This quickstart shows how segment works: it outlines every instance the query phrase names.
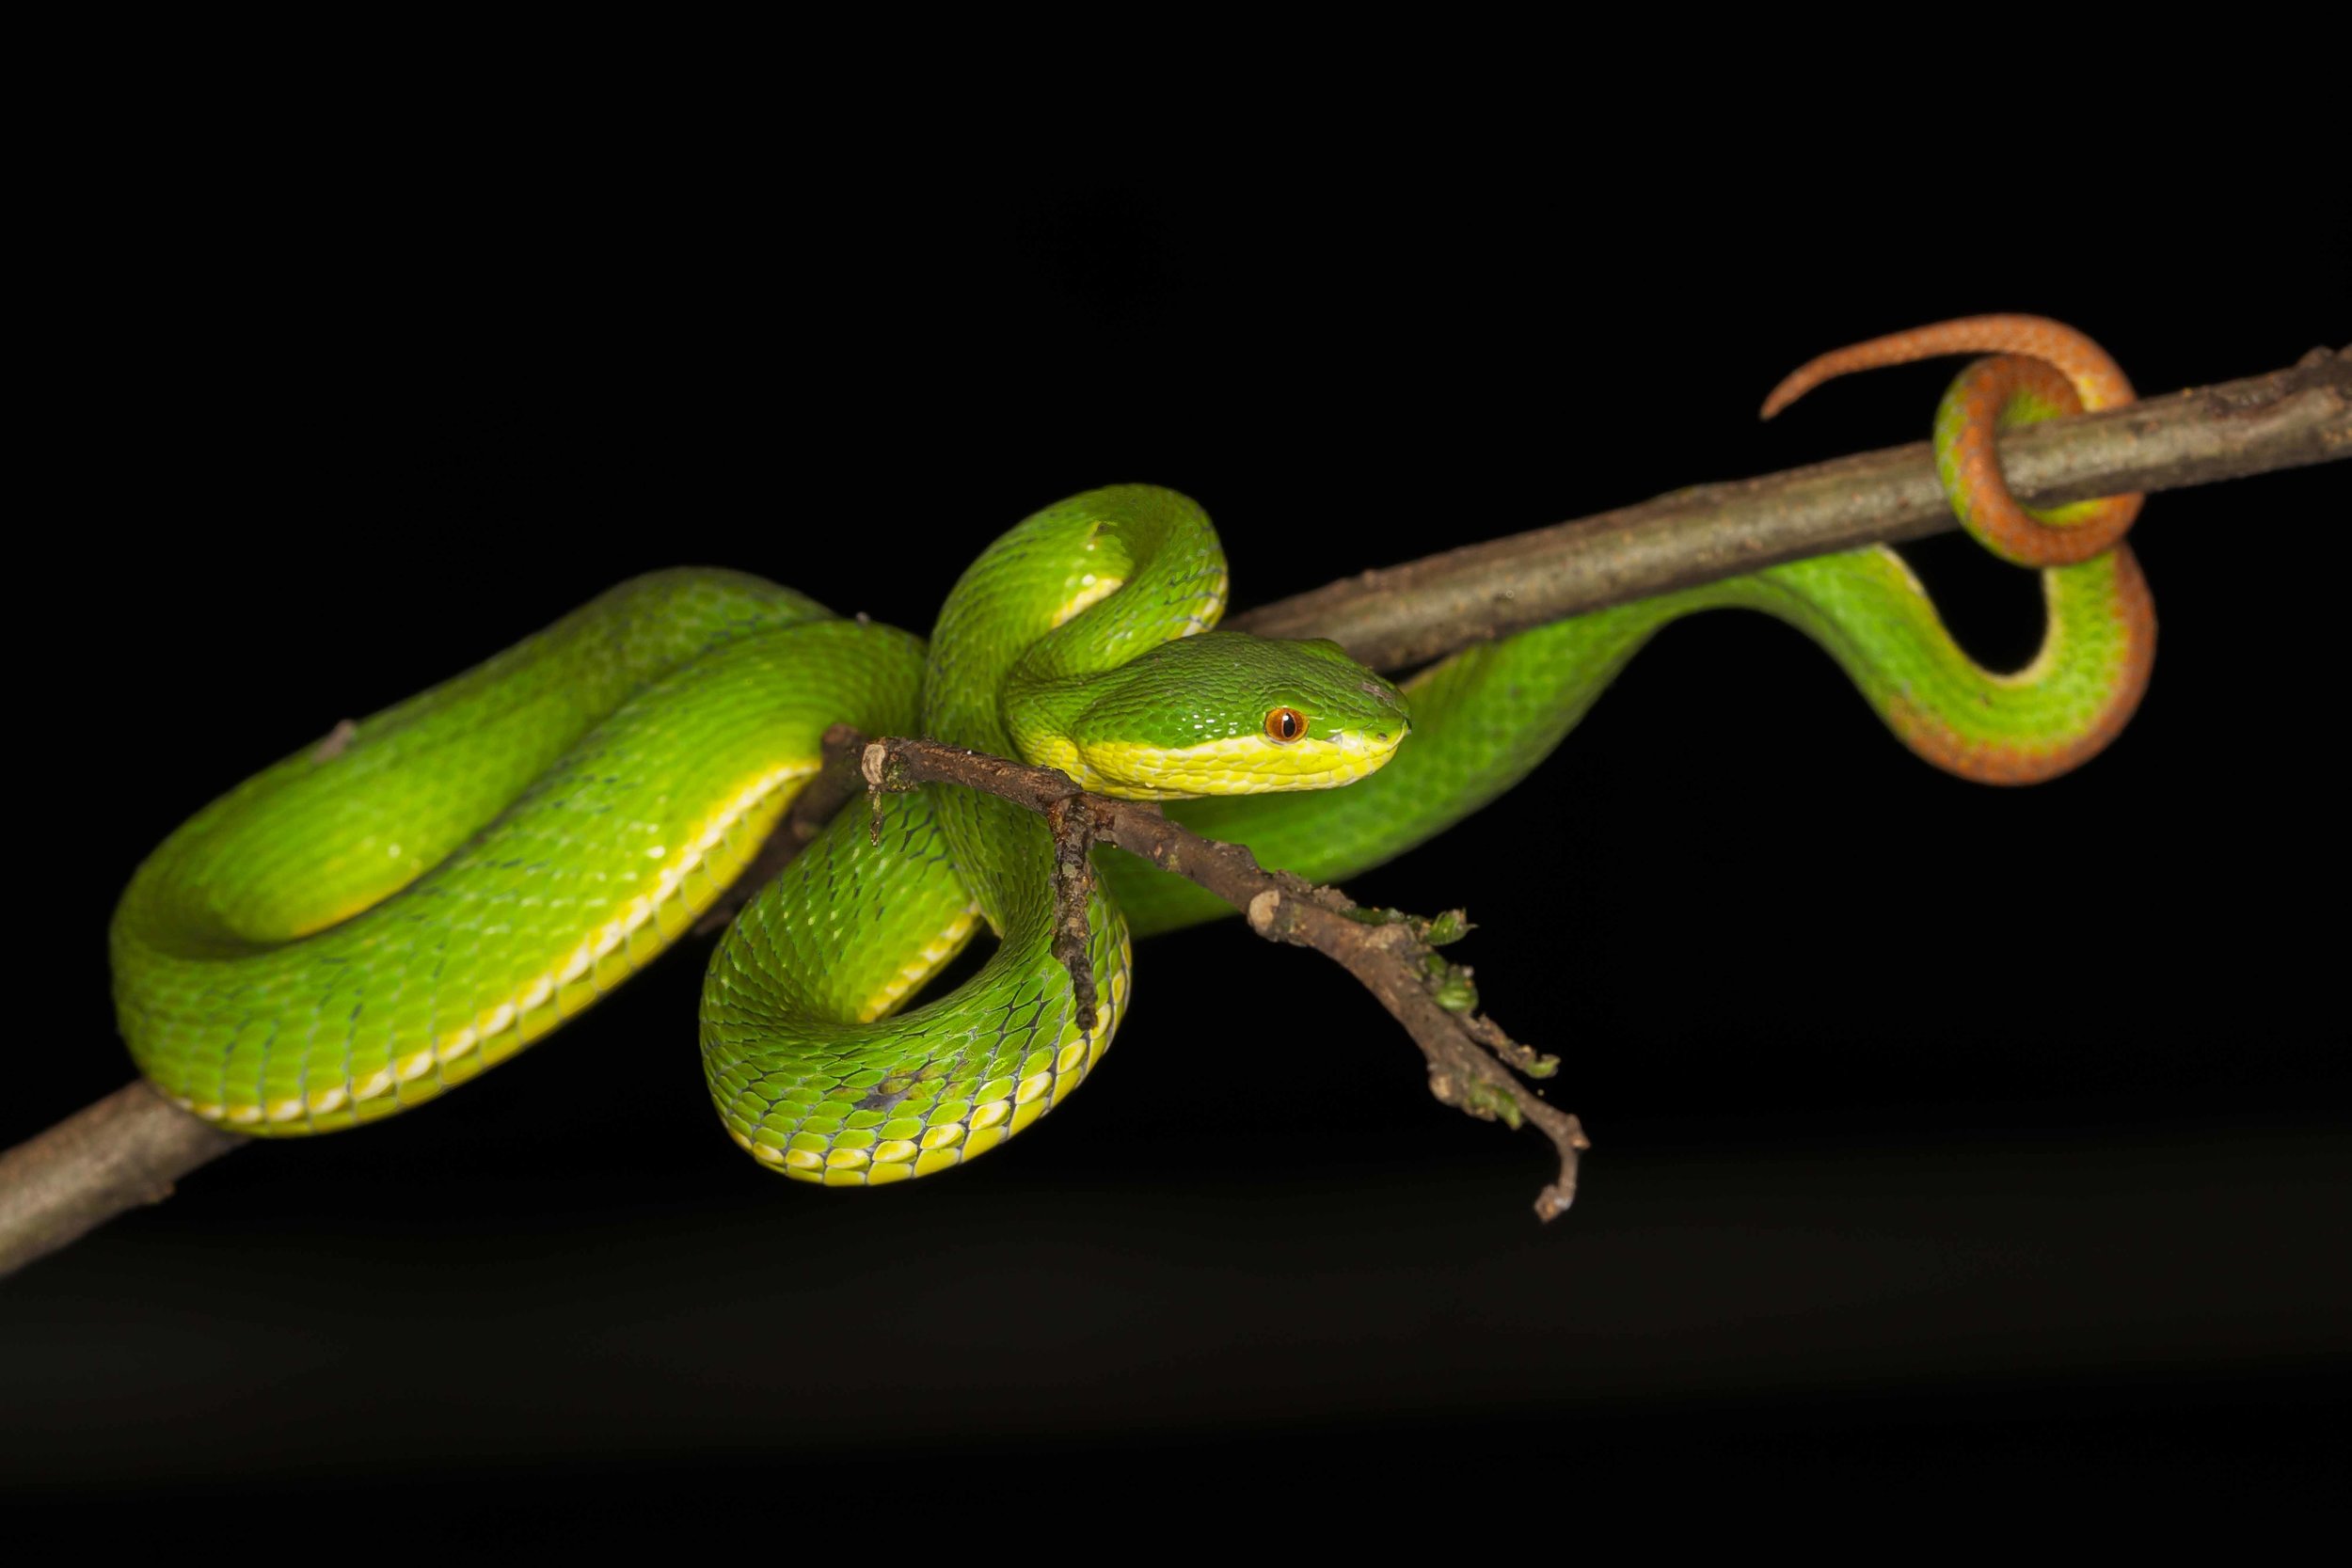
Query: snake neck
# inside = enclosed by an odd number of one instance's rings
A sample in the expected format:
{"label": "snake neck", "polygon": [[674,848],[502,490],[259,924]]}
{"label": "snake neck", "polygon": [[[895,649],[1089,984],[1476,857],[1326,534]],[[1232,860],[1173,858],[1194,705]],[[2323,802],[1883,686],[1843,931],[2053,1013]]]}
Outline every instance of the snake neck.
{"label": "snake neck", "polygon": [[1124,484],[1085,493],[1024,519],[980,556],[949,594],[931,638],[925,690],[925,731],[935,738],[977,749],[1009,750],[1014,740],[1000,705],[1002,692],[1017,668],[1026,682],[1062,682],[1118,667],[1163,641],[1212,623],[1222,607],[1225,574],[1221,551],[1206,516],[1190,499],[1156,486]]}
{"label": "snake neck", "polygon": [[[949,594],[931,639],[924,692],[925,731],[936,739],[1000,755],[1024,755],[1005,711],[1003,694],[1018,673],[1024,685],[1073,683],[1118,666],[1214,617],[1222,605],[1223,558],[1206,515],[1186,498],[1156,486],[1122,485],[1088,492],[1038,513],[1016,526],[981,555]],[[1039,867],[1050,857],[1050,834],[1032,813],[980,792],[941,786],[936,792],[940,827],[985,917],[1009,942],[1015,927],[1049,921]]]}

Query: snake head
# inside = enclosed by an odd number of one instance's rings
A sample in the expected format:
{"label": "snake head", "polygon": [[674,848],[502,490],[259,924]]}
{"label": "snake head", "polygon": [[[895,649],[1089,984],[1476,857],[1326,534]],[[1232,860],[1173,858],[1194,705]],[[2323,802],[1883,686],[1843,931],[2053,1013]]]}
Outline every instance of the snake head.
{"label": "snake head", "polygon": [[[1355,661],[1331,641],[1272,641],[1230,632],[1210,632],[1159,644],[1115,671],[1089,678],[1085,702],[1068,716],[1061,737],[1036,747],[1032,761],[1061,768],[1085,787],[1125,798],[1164,799],[1331,788],[1355,782],[1384,766],[1411,729],[1408,707],[1397,687]],[[1035,730],[1023,737],[1028,751]]]}

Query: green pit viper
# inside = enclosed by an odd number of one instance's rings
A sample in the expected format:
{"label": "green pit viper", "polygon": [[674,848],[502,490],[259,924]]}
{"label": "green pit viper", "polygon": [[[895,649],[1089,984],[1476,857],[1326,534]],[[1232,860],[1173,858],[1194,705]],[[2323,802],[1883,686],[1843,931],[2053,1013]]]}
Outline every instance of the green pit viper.
{"label": "green pit viper", "polygon": [[[1998,554],[2042,569],[2049,624],[2039,657],[2017,673],[1987,673],[1958,649],[1901,559],[1883,546],[1810,560],[1557,622],[1457,654],[1396,688],[1327,642],[1273,642],[1213,630],[1227,597],[1227,567],[1206,515],[1184,496],[1143,484],[1098,489],[1044,509],[995,540],[952,589],[930,640],[834,615],[793,591],[727,570],[672,570],[630,580],[468,673],[361,721],[245,781],[182,826],[135,872],[110,928],[118,1019],[140,1070],[177,1105],[245,1133],[302,1134],[370,1122],[435,1098],[578,1016],[687,931],[743,868],[818,766],[826,726],[914,734],[1061,768],[1091,790],[1166,800],[1184,825],[1320,881],[1350,877],[1420,843],[1511,787],[1555,747],[1646,639],[1678,616],[1726,605],[1763,610],[1803,628],[1841,664],[1895,735],[1929,761],[1974,780],[2023,784],[2066,770],[2106,744],[2136,706],[2153,658],[2153,610],[2122,534],[2137,496],[2029,515],[2009,499],[1992,459],[1996,427],[2130,400],[2129,384],[2089,339],[2037,317],[1979,317],[1873,341],[1818,359],[1782,384],[1764,412],[1846,371],[1947,353],[1994,352],[1954,382],[1936,417],[1938,467],[1965,528]],[[1068,973],[1052,952],[1051,834],[1039,817],[991,795],[940,785],[882,799],[877,836],[864,809],[844,812],[736,918],[711,958],[699,1012],[705,1073],[724,1128],[758,1163],[806,1182],[865,1186],[932,1173],[981,1154],[1060,1103],[1098,1064],[1130,1002],[1131,939],[1229,912],[1205,892],[1115,850],[1100,849],[1089,921],[1100,1020],[1080,1030]],[[903,1006],[985,923],[1000,940],[983,968],[938,1000]]]}

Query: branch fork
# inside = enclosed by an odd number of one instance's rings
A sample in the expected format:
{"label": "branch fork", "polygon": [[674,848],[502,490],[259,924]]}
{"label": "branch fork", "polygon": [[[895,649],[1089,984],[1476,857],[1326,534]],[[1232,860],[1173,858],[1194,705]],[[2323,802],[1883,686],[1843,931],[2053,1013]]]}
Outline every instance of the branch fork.
{"label": "branch fork", "polygon": [[1200,885],[1243,913],[1250,928],[1263,939],[1319,950],[1356,976],[1403,1025],[1427,1058],[1431,1094],[1466,1114],[1518,1128],[1531,1122],[1550,1140],[1559,1158],[1559,1177],[1539,1193],[1534,1211],[1546,1221],[1566,1211],[1575,1196],[1579,1155],[1590,1146],[1576,1117],[1547,1103],[1519,1079],[1551,1077],[1559,1062],[1514,1040],[1478,1007],[1470,970],[1446,960],[1438,950],[1472,928],[1460,910],[1427,918],[1359,906],[1339,890],[1261,866],[1247,847],[1196,836],[1149,804],[1085,792],[1064,774],[926,739],[890,736],[866,745],[861,766],[871,798],[937,783],[977,788],[1043,816],[1056,842],[1054,952],[1070,972],[1083,1029],[1096,1026],[1096,998],[1088,951],[1089,852],[1096,843],[1110,844]]}

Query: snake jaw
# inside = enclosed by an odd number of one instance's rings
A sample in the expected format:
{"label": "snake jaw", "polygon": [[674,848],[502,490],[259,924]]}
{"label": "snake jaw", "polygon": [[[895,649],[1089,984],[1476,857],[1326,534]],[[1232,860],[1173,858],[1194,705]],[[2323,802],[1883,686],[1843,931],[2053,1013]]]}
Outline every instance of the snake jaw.
{"label": "snake jaw", "polygon": [[1407,719],[1388,734],[1353,731],[1285,743],[1254,734],[1225,737],[1188,747],[1168,748],[1118,743],[1069,744],[1047,766],[1058,767],[1083,787],[1120,799],[1167,800],[1328,789],[1344,786],[1376,771],[1391,760],[1411,727]]}

